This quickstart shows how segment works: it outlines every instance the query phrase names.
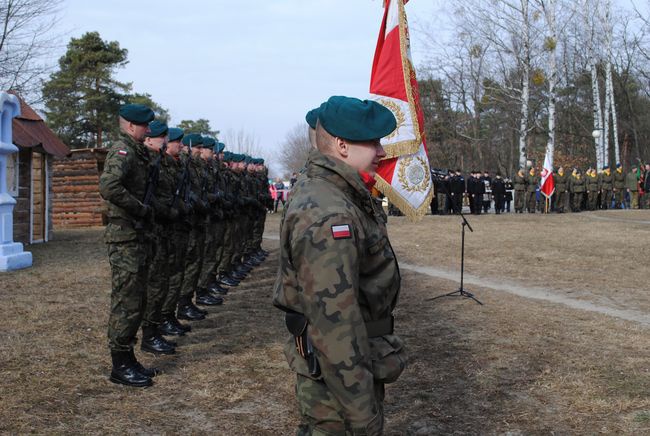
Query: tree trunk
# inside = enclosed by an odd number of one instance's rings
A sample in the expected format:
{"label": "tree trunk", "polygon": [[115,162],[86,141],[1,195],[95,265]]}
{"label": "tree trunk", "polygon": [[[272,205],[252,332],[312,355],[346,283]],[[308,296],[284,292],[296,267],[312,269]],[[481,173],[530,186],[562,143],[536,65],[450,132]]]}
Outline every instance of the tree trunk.
{"label": "tree trunk", "polygon": [[[608,88],[607,91],[610,96],[610,107],[612,119],[612,125],[614,148],[614,153],[615,163],[620,163],[620,155],[618,135],[617,117],[616,112],[616,107],[613,84],[612,73],[612,66],[610,60],[607,63],[606,71]],[[611,54],[609,54],[610,58],[611,60]]]}
{"label": "tree trunk", "polygon": [[596,61],[594,58],[590,66],[592,87],[593,111],[593,116],[594,130],[599,132],[600,134],[599,138],[594,138],[596,154],[597,167],[600,171],[604,165],[603,145],[604,135],[602,128],[602,111],[600,97],[599,83],[598,82]]}
{"label": "tree trunk", "polygon": [[527,159],[526,148],[526,143],[528,128],[529,100],[530,96],[530,26],[528,12],[528,0],[522,0],[522,15],[524,27],[523,32],[524,55],[522,61],[523,72],[522,82],[520,123],[519,132],[519,164],[520,168],[525,168]]}

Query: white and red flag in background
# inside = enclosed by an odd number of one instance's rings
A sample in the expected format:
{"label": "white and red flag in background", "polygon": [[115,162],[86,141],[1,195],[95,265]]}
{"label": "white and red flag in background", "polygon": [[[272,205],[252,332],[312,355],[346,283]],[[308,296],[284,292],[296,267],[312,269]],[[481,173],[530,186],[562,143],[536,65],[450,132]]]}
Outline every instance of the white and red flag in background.
{"label": "white and red flag in background", "polygon": [[552,159],[550,155],[547,150],[545,158],[544,164],[541,175],[540,186],[540,191],[547,199],[551,197],[555,190],[555,185],[553,175],[553,171],[551,161]]}
{"label": "white and red flag in background", "polygon": [[371,98],[380,103],[392,111],[397,121],[397,129],[381,141],[388,156],[381,162],[376,175],[377,182],[376,187],[408,217],[415,220],[421,218],[426,212],[429,206],[432,194],[431,174],[424,137],[424,126],[423,113],[420,105],[418,85],[411,57],[409,32],[404,4],[409,0],[384,0],[385,9],[372,68],[370,88]]}

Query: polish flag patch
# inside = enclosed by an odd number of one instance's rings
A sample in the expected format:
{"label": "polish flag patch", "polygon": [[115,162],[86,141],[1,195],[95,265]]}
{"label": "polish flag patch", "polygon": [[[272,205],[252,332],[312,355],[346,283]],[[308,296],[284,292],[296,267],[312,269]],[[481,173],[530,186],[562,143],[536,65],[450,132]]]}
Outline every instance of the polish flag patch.
{"label": "polish flag patch", "polygon": [[334,239],[346,239],[351,238],[351,232],[350,227],[347,223],[343,225],[335,225],[331,226],[332,234]]}
{"label": "polish flag patch", "polygon": [[126,156],[128,154],[127,150],[119,150],[118,153],[118,155],[122,156]]}

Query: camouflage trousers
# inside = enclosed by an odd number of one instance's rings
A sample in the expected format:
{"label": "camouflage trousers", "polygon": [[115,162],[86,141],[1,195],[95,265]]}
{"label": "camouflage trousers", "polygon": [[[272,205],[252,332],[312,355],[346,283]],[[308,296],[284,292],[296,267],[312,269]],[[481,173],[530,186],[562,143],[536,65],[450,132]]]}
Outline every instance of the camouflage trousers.
{"label": "camouflage trousers", "polygon": [[616,189],[613,195],[615,202],[615,209],[619,209],[624,207],[624,198],[625,200],[624,190],[620,189]]}
{"label": "camouflage trousers", "polygon": [[182,224],[175,224],[171,236],[172,241],[167,266],[170,272],[169,283],[169,289],[161,310],[163,318],[175,313],[180,294],[180,290],[183,282],[185,268],[185,257],[190,233],[189,228]]}
{"label": "camouflage trousers", "polygon": [[147,257],[149,253],[149,243],[135,240],[123,242],[108,243],[108,254],[112,279],[111,310],[108,325],[108,338],[110,351],[130,351],[136,342],[136,335],[141,323],[146,302],[146,289],[148,272],[147,265]]}
{"label": "camouflage trousers", "polygon": [[578,212],[582,210],[582,203],[583,193],[581,192],[576,192],[571,194],[572,200],[573,212]]}
{"label": "camouflage trousers", "polygon": [[375,419],[364,429],[353,429],[351,423],[345,419],[342,413],[342,406],[329,390],[324,382],[319,380],[313,380],[298,373],[297,377],[296,392],[301,418],[301,423],[297,432],[297,436],[354,435],[381,435],[383,431],[383,417],[384,383],[375,382],[375,396],[379,411]]}
{"label": "camouflage trousers", "polygon": [[588,205],[588,209],[591,210],[597,210],[598,208],[598,191],[593,190],[588,192],[588,201],[587,199]]}
{"label": "camouflage trousers", "polygon": [[179,301],[183,303],[191,300],[197,287],[202,265],[202,260],[205,232],[205,225],[203,220],[195,225],[193,225],[189,235],[187,248],[185,258],[183,283],[181,287]]}
{"label": "camouflage trousers", "polygon": [[[235,230],[236,220],[234,219],[229,219],[224,222],[224,235],[217,271],[218,274],[225,274],[231,271],[231,261],[234,250],[234,246],[233,239]],[[216,254],[219,255],[219,249]]]}
{"label": "camouflage trousers", "polygon": [[224,231],[225,229],[223,221],[212,218],[206,228],[204,243],[204,247],[202,260],[203,262],[201,269],[200,277],[198,283],[198,288],[206,288],[213,278],[217,265],[217,250],[219,246],[223,244]]}
{"label": "camouflage trousers", "polygon": [[267,215],[266,210],[261,211],[257,220],[254,227],[253,236],[253,244],[252,251],[256,251],[260,249],[262,244],[263,236],[265,225],[266,217]]}
{"label": "camouflage trousers", "polygon": [[169,255],[173,248],[170,230],[160,225],[155,225],[154,230],[151,235],[151,255],[148,270],[147,290],[146,303],[142,323],[142,328],[151,327],[157,327],[162,321],[161,310],[168,293],[170,271],[168,267]]}
{"label": "camouflage trousers", "polygon": [[245,231],[247,227],[248,218],[244,213],[238,217],[238,219],[233,223],[232,248],[231,265],[240,263],[242,258],[245,246]]}
{"label": "camouflage trousers", "polygon": [[639,198],[638,191],[630,191],[630,208],[633,209],[638,209],[639,207]]}
{"label": "camouflage trousers", "polygon": [[527,190],[526,195],[526,203],[527,209],[529,213],[535,213],[536,209],[536,193],[534,192],[528,192]]}
{"label": "camouflage trousers", "polygon": [[556,198],[555,203],[555,210],[558,212],[564,212],[565,209],[567,205],[568,194],[565,190],[564,192],[558,192],[555,194]]}
{"label": "camouflage trousers", "polygon": [[515,195],[514,202],[515,211],[522,211],[524,210],[525,200],[525,195],[526,195],[525,191],[517,190],[519,191],[515,191]]}
{"label": "camouflage trousers", "polygon": [[601,205],[603,209],[610,209],[611,207],[612,200],[613,196],[612,190],[602,190],[602,205]]}

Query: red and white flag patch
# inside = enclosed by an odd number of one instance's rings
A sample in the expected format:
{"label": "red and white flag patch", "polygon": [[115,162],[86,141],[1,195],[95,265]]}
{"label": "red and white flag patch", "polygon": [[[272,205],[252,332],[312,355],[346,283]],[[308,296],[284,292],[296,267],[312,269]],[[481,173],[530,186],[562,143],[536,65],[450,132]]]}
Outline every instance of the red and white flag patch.
{"label": "red and white flag patch", "polygon": [[351,238],[351,232],[350,227],[347,223],[342,225],[335,225],[331,226],[332,234],[334,239],[346,239]]}
{"label": "red and white flag patch", "polygon": [[118,155],[122,156],[126,156],[128,154],[127,150],[119,150],[118,153]]}

